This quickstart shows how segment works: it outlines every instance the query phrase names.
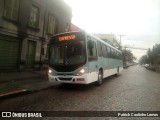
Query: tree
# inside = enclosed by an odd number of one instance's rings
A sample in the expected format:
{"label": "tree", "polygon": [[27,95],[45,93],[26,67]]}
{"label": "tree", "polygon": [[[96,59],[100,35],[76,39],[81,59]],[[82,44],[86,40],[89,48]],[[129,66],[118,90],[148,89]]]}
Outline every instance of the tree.
{"label": "tree", "polygon": [[143,55],[139,61],[140,64],[148,64],[149,62],[148,56],[147,55]]}
{"label": "tree", "polygon": [[155,44],[157,45],[154,45],[152,49],[148,49],[147,54],[141,57],[140,62],[141,64],[145,64],[148,63],[152,65],[155,65],[160,64],[160,44]]}
{"label": "tree", "polygon": [[152,51],[150,48],[147,52],[147,53],[149,61],[152,65],[155,64],[160,64],[160,44],[155,44],[157,45],[153,46]]}
{"label": "tree", "polygon": [[122,50],[123,61],[126,62],[127,61],[133,63],[134,60],[136,60],[136,58],[130,50],[123,49],[125,50]]}

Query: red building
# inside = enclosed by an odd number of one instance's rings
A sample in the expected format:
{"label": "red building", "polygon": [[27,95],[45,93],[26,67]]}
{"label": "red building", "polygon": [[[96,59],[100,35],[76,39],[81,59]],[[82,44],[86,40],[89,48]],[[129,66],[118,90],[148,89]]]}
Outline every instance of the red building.
{"label": "red building", "polygon": [[78,31],[82,30],[82,29],[73,24],[71,24],[70,29],[70,31]]}

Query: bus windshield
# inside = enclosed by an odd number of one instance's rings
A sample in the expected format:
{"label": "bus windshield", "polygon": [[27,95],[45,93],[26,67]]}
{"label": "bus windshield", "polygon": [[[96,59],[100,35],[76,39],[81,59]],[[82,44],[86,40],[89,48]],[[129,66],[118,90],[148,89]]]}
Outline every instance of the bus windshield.
{"label": "bus windshield", "polygon": [[65,42],[57,44],[50,44],[50,65],[64,65],[66,66],[79,64],[84,63],[85,59],[85,52],[84,41],[76,41],[72,42]]}

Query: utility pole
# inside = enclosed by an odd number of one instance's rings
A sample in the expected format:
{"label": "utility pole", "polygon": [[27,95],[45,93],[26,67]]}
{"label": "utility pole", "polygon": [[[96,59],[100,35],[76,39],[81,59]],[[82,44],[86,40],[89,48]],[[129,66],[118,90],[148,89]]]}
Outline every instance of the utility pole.
{"label": "utility pole", "polygon": [[126,36],[127,35],[125,35],[121,34],[117,36],[120,36],[119,49],[122,50],[121,44],[121,40],[122,36]]}

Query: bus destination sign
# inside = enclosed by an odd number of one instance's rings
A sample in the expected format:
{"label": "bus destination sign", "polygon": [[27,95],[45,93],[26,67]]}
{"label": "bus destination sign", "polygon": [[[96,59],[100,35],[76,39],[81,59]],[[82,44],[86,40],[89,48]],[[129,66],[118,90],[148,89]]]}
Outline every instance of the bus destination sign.
{"label": "bus destination sign", "polygon": [[76,35],[67,35],[65,36],[61,36],[59,37],[59,41],[64,41],[71,40],[75,40],[76,39]]}

